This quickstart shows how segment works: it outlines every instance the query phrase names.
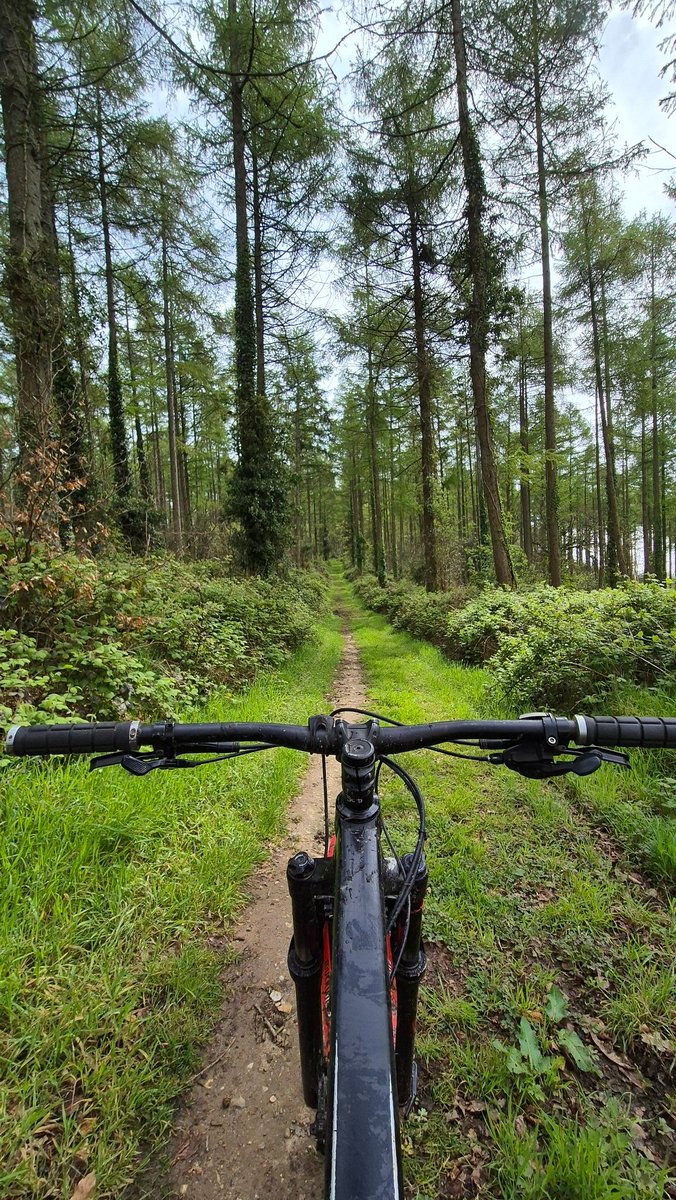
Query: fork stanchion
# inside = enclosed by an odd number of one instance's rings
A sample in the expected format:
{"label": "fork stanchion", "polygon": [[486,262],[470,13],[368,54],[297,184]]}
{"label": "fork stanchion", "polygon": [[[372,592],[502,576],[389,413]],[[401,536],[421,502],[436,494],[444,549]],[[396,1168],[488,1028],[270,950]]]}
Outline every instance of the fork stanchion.
{"label": "fork stanchion", "polygon": [[[411,911],[408,931],[403,951],[395,977],[397,993],[397,1024],[395,1050],[398,1101],[401,1106],[410,1105],[414,1097],[414,1050],[417,1006],[419,986],[426,967],[426,957],[422,939],[422,912],[428,881],[428,873],[424,858],[421,858],[411,894]],[[403,912],[397,923],[392,954],[396,962],[406,925],[406,913]],[[405,869],[409,866],[412,855],[404,855],[402,862]]]}

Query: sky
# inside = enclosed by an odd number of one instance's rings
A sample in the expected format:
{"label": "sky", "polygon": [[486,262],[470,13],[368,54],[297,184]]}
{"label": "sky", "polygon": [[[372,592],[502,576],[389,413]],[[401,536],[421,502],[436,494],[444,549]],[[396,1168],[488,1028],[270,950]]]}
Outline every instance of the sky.
{"label": "sky", "polygon": [[[659,101],[670,89],[668,80],[659,77],[666,58],[657,45],[670,32],[666,29],[657,30],[646,18],[633,18],[629,12],[615,9],[608,21],[604,33],[599,63],[600,71],[611,92],[612,102],[609,115],[614,112],[618,141],[632,145],[642,141],[648,144],[651,153],[624,182],[626,216],[634,218],[643,208],[652,211],[659,209],[673,216],[675,206],[664,194],[663,185],[671,173],[676,177],[676,114],[669,118],[659,106]],[[651,138],[665,148],[663,152],[650,142]]]}
{"label": "sky", "polygon": [[[629,11],[614,7],[605,27],[598,66],[612,96],[608,119],[614,119],[618,143],[632,145],[643,141],[650,146],[650,153],[635,172],[625,180],[625,210],[628,217],[636,216],[643,208],[653,211],[659,208],[673,214],[675,205],[664,195],[663,184],[671,172],[676,176],[676,114],[670,119],[659,105],[659,100],[670,90],[669,81],[659,77],[666,58],[658,45],[669,32],[669,28],[657,29],[646,17],[634,18]],[[325,3],[315,52],[322,55],[333,49],[351,25],[340,2],[336,4]],[[359,36],[348,38],[330,61],[339,79],[346,73]],[[660,152],[650,141],[651,137],[666,149]]]}

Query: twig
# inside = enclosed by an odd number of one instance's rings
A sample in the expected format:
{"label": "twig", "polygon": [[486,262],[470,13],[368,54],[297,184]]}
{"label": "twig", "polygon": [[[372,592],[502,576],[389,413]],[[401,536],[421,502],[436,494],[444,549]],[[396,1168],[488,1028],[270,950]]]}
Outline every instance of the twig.
{"label": "twig", "polygon": [[229,1044],[224,1049],[216,1058],[202,1068],[192,1076],[189,1082],[191,1084],[195,1082],[204,1074],[219,1062],[232,1047],[235,1041],[234,1037]]}
{"label": "twig", "polygon": [[274,1040],[276,1041],[278,1036],[279,1031],[276,1029],[265,1015],[260,1007],[257,1003],[254,1003],[254,1008],[259,1014]]}

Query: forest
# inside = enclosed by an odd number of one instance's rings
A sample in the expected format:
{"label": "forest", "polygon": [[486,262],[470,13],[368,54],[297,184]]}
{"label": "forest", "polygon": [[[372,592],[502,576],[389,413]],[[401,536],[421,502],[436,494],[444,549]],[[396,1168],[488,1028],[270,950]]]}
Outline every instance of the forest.
{"label": "forest", "polygon": [[[514,718],[522,712],[676,714],[676,156],[646,131],[625,137],[627,107],[640,112],[647,74],[627,43],[647,28],[660,49],[663,114],[676,110],[676,46],[668,0],[637,0],[614,9],[603,0],[350,0],[334,9],[312,0],[109,0],[0,0],[0,597],[0,726],[89,721],[291,722],[347,704],[397,723]],[[91,771],[83,757],[12,758],[10,736],[0,757],[0,1196],[13,1200],[319,1200],[323,1170],[300,1091],[294,994],[288,972],[288,853],[321,848],[322,777],[285,749],[198,771]],[[426,971],[418,1005],[418,1099],[401,1128],[405,1200],[674,1200],[676,765],[673,752],[630,750],[627,769],[536,781],[460,756],[415,755],[415,776],[427,801]],[[400,776],[383,785],[391,860],[409,848],[412,825]],[[619,12],[623,18],[624,122],[602,68],[605,39]]]}
{"label": "forest", "polygon": [[2,207],[3,253],[0,448],[2,523],[9,557],[26,562],[37,548],[97,554],[107,546],[143,554],[163,547],[186,557],[226,556],[244,571],[263,572],[340,552],[378,577],[410,575],[430,591],[461,583],[575,582],[587,587],[672,575],[675,565],[673,411],[674,229],[666,209],[625,217],[622,181],[641,165],[647,147],[620,143],[596,59],[607,13],[602,4],[407,5],[380,10],[375,22],[344,17],[350,62],[316,49],[318,12],[311,3],[198,5],[180,15],[121,2],[102,15],[95,6],[2,4],[2,97],[6,174]]}

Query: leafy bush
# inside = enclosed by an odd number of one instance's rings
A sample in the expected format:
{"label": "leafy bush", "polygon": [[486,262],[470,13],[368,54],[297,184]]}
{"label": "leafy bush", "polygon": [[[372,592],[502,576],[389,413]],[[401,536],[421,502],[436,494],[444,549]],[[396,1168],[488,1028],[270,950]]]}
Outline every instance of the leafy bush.
{"label": "leafy bush", "polygon": [[0,719],[52,719],[72,714],[120,718],[128,713],[149,718],[184,708],[221,686],[237,689],[251,680],[259,668],[277,666],[311,634],[316,614],[324,605],[324,583],[319,575],[302,571],[278,580],[239,580],[228,577],[222,562],[206,561],[190,564],[167,558],[140,561],[123,558],[90,559],[68,554],[52,558],[36,553],[29,563],[3,562],[3,594],[0,609]]}
{"label": "leafy bush", "polygon": [[510,707],[546,707],[558,710],[574,710],[587,702],[606,700],[625,682],[651,688],[673,678],[676,667],[676,594],[657,585],[628,583],[619,588],[588,592],[556,589],[543,584],[526,593],[486,592],[448,619],[448,653],[466,663],[488,662]]}
{"label": "leafy bush", "polygon": [[626,583],[620,588],[591,591],[559,589],[542,584],[521,593],[488,588],[469,601],[467,591],[459,588],[447,593],[426,593],[423,588],[401,582],[380,588],[373,576],[366,576],[353,584],[365,605],[384,614],[393,625],[435,644],[452,658],[471,665],[488,665],[510,709],[544,708],[570,712],[589,702],[598,705],[624,684],[652,687],[668,685],[676,676],[676,592],[654,584]]}
{"label": "leafy bush", "polygon": [[382,588],[375,577],[369,575],[356,580],[353,586],[361,599],[372,610],[383,613],[395,628],[406,631],[417,637],[429,641],[443,649],[447,649],[447,623],[449,615],[466,602],[470,593],[468,589],[457,586],[446,592],[429,593],[422,587],[405,580],[389,582]]}

